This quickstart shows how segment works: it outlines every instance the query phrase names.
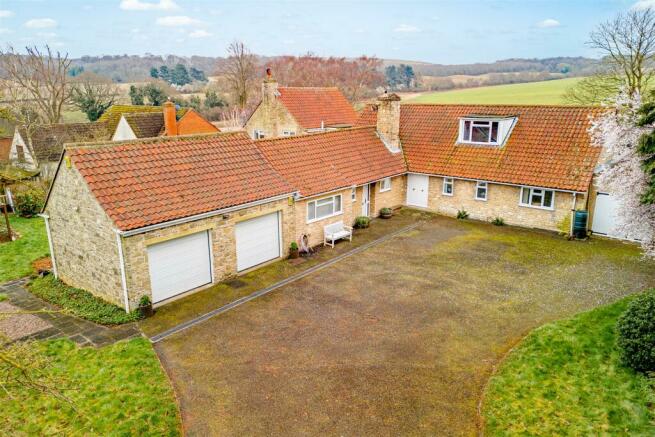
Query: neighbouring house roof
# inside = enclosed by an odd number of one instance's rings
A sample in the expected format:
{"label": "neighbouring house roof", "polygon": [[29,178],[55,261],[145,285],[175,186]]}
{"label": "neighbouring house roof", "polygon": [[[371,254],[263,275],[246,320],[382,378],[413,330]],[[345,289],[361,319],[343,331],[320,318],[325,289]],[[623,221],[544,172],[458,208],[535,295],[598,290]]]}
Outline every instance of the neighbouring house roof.
{"label": "neighbouring house roof", "polygon": [[[601,112],[601,108],[560,106],[539,106],[402,104],[400,119],[400,138],[408,167],[407,171],[522,185],[526,185],[584,192],[588,190],[601,149],[591,144],[589,133],[591,117]],[[509,116],[517,117],[517,122],[503,147],[457,144],[460,118],[480,114],[497,117]],[[361,114],[358,125],[374,125],[376,121],[375,106],[369,106]]]}
{"label": "neighbouring house roof", "polygon": [[136,112],[123,114],[123,116],[138,139],[139,138],[147,138],[159,136],[164,128],[164,121],[163,112],[148,112],[142,113]]}
{"label": "neighbouring house roof", "polygon": [[305,129],[320,128],[322,121],[325,126],[352,126],[356,123],[358,115],[349,102],[337,87],[278,87],[279,100],[287,109],[298,123]]}
{"label": "neighbouring house roof", "polygon": [[9,155],[11,147],[12,142],[12,138],[0,138],[0,165],[4,164],[9,162]]}
{"label": "neighbouring house roof", "polygon": [[220,132],[220,129],[203,117],[196,111],[191,108],[183,114],[177,123],[178,135],[209,133]]}
{"label": "neighbouring house roof", "polygon": [[[63,150],[64,143],[89,142],[102,141],[110,139],[110,134],[105,123],[89,122],[87,123],[63,123],[42,125],[34,127],[31,137],[31,147],[38,162],[50,162],[58,160]],[[29,142],[26,127],[17,128],[21,136],[26,143]]]}
{"label": "neighbouring house roof", "polygon": [[308,196],[378,180],[390,176],[405,173],[406,169],[402,153],[391,153],[378,137],[373,127],[347,129],[318,134],[257,140],[256,144],[277,171],[304,196]]}
{"label": "neighbouring house roof", "polygon": [[[160,106],[134,105],[113,105],[101,115],[97,121],[106,123],[109,131],[114,132],[119,122],[122,115],[134,113],[163,113],[163,108]],[[182,115],[179,113],[178,117]]]}
{"label": "neighbouring house roof", "polygon": [[92,193],[119,229],[129,230],[290,193],[295,191],[271,166],[250,138],[243,132],[233,133],[179,137],[160,137],[147,140],[107,143],[99,145],[67,146],[67,153],[87,183]]}

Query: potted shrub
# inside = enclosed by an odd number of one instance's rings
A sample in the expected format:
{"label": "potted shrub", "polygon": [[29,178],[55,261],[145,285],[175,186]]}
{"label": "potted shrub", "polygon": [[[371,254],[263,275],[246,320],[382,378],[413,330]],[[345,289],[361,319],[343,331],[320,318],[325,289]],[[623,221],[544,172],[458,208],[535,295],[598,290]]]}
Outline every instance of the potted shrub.
{"label": "potted shrub", "polygon": [[295,241],[290,244],[289,257],[291,259],[297,259],[299,256],[299,248],[298,244]]}
{"label": "potted shrub", "polygon": [[388,219],[392,217],[393,212],[392,212],[391,208],[385,207],[380,210],[380,212],[379,216],[384,219]]}
{"label": "potted shrub", "polygon": [[360,217],[356,217],[354,224],[354,228],[361,229],[368,228],[370,224],[370,218],[365,216],[358,216]]}
{"label": "potted shrub", "polygon": [[492,224],[498,226],[502,226],[505,224],[504,219],[500,217],[497,217],[492,220]]}
{"label": "potted shrub", "polygon": [[152,316],[154,311],[153,310],[152,303],[150,298],[148,295],[144,295],[140,298],[139,303],[138,311],[142,314],[141,315],[144,317],[148,317]]}

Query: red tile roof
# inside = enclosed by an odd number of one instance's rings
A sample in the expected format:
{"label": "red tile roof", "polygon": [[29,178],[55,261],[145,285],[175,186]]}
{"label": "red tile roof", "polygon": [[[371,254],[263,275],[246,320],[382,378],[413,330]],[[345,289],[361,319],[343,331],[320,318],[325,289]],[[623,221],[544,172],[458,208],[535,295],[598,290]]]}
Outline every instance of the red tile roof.
{"label": "red tile roof", "polygon": [[279,87],[279,99],[299,124],[305,129],[320,128],[322,121],[325,126],[345,125],[352,126],[356,123],[358,115],[344,95],[335,87]]}
{"label": "red tile roof", "polygon": [[407,172],[402,153],[391,153],[379,139],[373,127],[365,127],[340,130],[318,134],[270,139],[257,140],[256,144],[279,173],[305,197],[345,187],[356,185]]}
{"label": "red tile roof", "polygon": [[67,152],[87,183],[92,193],[120,230],[129,230],[293,192],[293,188],[273,169],[249,137],[243,132],[184,137],[157,138],[141,141],[122,142],[91,146],[68,146]]}
{"label": "red tile roof", "polygon": [[[550,106],[453,105],[439,105],[403,104],[401,108],[400,133],[402,146],[410,173],[414,172],[578,191],[587,192],[601,149],[591,145],[588,130],[590,126],[590,117],[600,113],[601,108]],[[518,120],[504,147],[481,146],[456,144],[460,118],[473,114],[504,116],[517,116]],[[358,125],[375,125],[375,108],[367,107],[361,114]]]}

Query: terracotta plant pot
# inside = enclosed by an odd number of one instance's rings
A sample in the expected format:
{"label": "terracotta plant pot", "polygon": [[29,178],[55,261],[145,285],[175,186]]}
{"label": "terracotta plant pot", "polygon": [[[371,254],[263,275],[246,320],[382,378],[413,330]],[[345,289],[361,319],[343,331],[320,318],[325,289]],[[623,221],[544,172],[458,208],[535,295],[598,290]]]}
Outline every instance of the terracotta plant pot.
{"label": "terracotta plant pot", "polygon": [[299,258],[299,250],[298,248],[296,249],[290,249],[289,254],[289,259],[295,259]]}
{"label": "terracotta plant pot", "polygon": [[393,214],[391,213],[381,213],[380,216],[380,218],[384,219],[388,219],[392,217]]}

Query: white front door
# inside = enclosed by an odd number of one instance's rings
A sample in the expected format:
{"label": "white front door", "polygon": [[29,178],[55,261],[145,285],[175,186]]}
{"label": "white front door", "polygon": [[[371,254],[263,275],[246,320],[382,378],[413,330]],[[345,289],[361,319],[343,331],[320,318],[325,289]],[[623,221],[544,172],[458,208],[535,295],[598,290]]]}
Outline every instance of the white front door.
{"label": "white front door", "polygon": [[280,248],[280,233],[279,214],[276,212],[237,223],[235,229],[237,266],[237,270],[241,271],[273,259],[280,257],[281,253]]}
{"label": "white front door", "polygon": [[366,184],[362,186],[362,214],[360,215],[367,217],[370,215],[370,184]]}
{"label": "white front door", "polygon": [[408,174],[408,181],[406,202],[408,206],[428,207],[428,198],[429,176],[413,174]]}
{"label": "white front door", "polygon": [[190,290],[212,282],[210,241],[208,230],[151,245],[147,247],[152,297],[153,304]]}

